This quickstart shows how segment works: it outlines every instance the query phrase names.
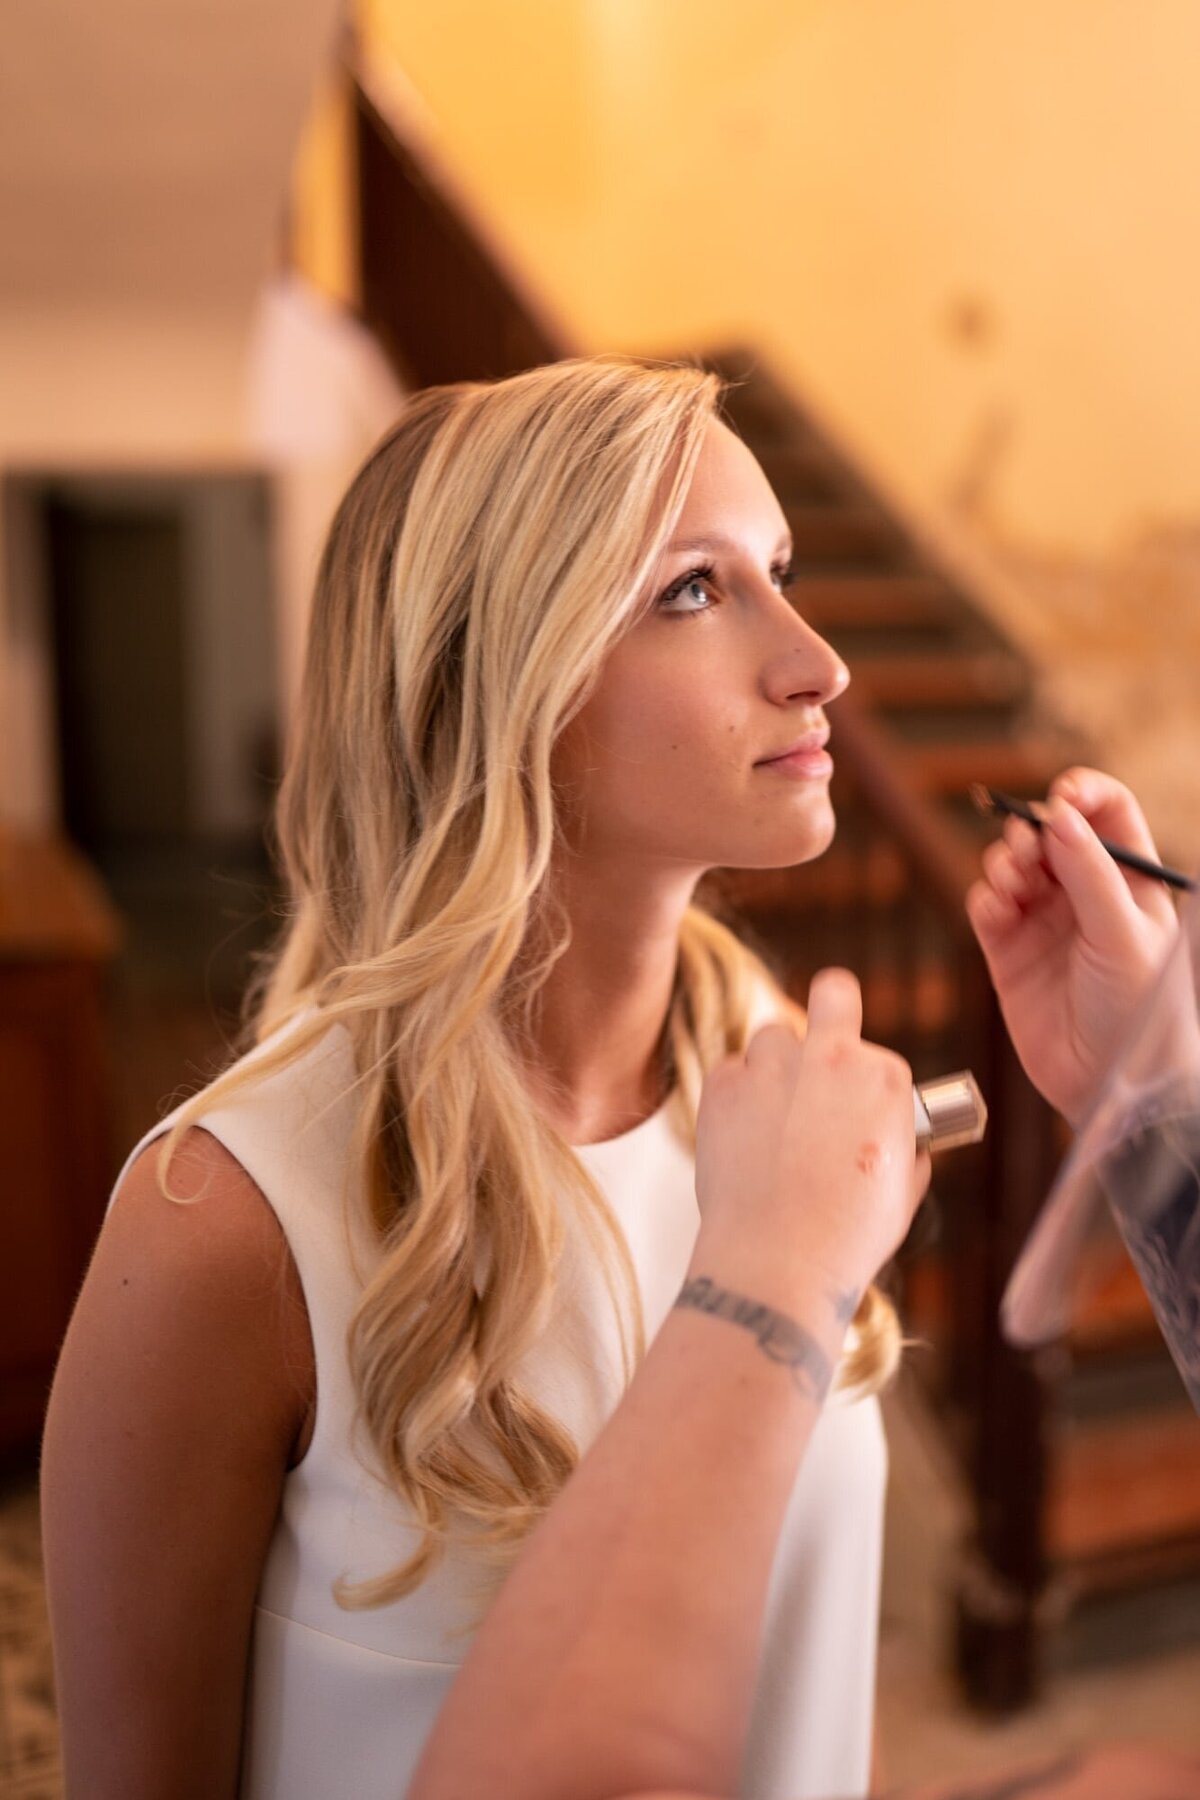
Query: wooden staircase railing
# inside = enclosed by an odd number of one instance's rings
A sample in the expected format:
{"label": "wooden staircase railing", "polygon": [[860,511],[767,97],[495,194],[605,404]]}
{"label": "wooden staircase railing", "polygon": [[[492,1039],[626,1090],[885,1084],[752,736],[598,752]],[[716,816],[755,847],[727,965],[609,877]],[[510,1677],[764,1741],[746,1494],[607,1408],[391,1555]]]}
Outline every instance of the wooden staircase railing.
{"label": "wooden staircase railing", "polygon": [[[985,1143],[938,1160],[933,1195],[898,1266],[907,1320],[931,1342],[931,1354],[913,1356],[974,1494],[975,1528],[961,1555],[956,1601],[956,1658],[970,1696],[988,1709],[1016,1708],[1034,1693],[1046,1618],[1060,1611],[1065,1580],[1074,1594],[1110,1586],[1124,1565],[1152,1571],[1200,1568],[1200,1478],[1182,1503],[1174,1489],[1147,1514],[1127,1499],[1119,1532],[1102,1530],[1085,1490],[1097,1467],[1117,1479],[1119,1428],[1070,1422],[1072,1383],[1114,1352],[1096,1318],[1082,1323],[1074,1344],[1035,1359],[1013,1352],[998,1335],[998,1304],[1010,1267],[1052,1179],[1066,1140],[1060,1124],[1027,1082],[1012,1051],[962,906],[987,832],[964,799],[972,780],[1033,796],[1081,750],[1032,711],[1030,670],[948,572],[930,559],[776,381],[742,353],[709,359],[732,381],[727,410],[771,477],[796,538],[796,604],[847,658],[855,685],[831,710],[838,837],[820,862],[794,870],[714,873],[704,891],[758,942],[799,997],[816,967],[839,960],[861,975],[867,1033],[903,1051],[919,1077],[971,1066],[988,1098],[991,1122]],[[572,353],[432,174],[360,90],[357,109],[363,313],[409,384],[496,376]],[[1135,1287],[1123,1300],[1121,1353],[1165,1361]]]}
{"label": "wooden staircase railing", "polygon": [[802,470],[805,486],[780,492],[785,511],[813,519],[815,478],[841,519],[852,515],[866,555],[826,539],[801,567],[795,602],[843,654],[854,675],[850,692],[831,709],[838,836],[827,858],[869,856],[858,882],[849,870],[792,872],[791,892],[764,895],[760,875],[733,877],[741,910],[778,950],[798,992],[815,967],[837,954],[863,973],[865,1029],[903,1051],[919,1076],[962,1063],[976,1070],[992,1114],[986,1144],[938,1162],[933,1185],[944,1241],[908,1257],[906,1320],[934,1341],[934,1362],[915,1354],[976,1501],[974,1539],[963,1547],[957,1594],[957,1655],[970,1694],[992,1709],[1014,1707],[1033,1691],[1046,1622],[1110,1597],[1130,1580],[1164,1580],[1200,1570],[1200,1436],[1135,1278],[1089,1303],[1065,1345],[1034,1358],[1013,1353],[997,1332],[998,1305],[1008,1273],[1059,1164],[1067,1133],[1020,1071],[965,919],[963,901],[990,829],[965,797],[973,780],[1035,797],[1059,769],[1089,753],[1036,711],[1030,672],[993,623],[915,541],[882,551],[891,519],[870,530],[870,509],[886,510],[761,365],[742,354],[716,359],[733,382],[728,403],[735,424],[765,465]]}
{"label": "wooden staircase railing", "polygon": [[358,175],[360,286],[362,315],[375,331],[406,386],[418,387],[459,380],[495,378],[571,354],[549,323],[538,318],[532,297],[522,292],[515,275],[502,267],[495,247],[485,247],[454,202],[387,122],[361,87],[356,87],[356,156]]}

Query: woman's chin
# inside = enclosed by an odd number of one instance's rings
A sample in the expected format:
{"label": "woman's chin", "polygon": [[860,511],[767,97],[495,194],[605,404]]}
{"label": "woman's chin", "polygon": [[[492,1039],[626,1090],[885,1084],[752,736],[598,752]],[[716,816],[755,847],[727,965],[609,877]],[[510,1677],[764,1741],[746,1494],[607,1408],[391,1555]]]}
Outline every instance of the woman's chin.
{"label": "woman's chin", "polygon": [[802,829],[772,834],[773,842],[756,846],[753,851],[744,850],[741,858],[728,860],[725,866],[749,869],[778,869],[802,865],[819,857],[828,849],[836,833],[836,820],[832,807],[827,804],[821,810],[816,809],[804,820]]}
{"label": "woman's chin", "polygon": [[818,804],[810,809],[801,829],[794,834],[795,847],[790,854],[784,855],[776,866],[784,867],[805,863],[821,855],[831,844],[836,832],[836,816],[826,791]]}

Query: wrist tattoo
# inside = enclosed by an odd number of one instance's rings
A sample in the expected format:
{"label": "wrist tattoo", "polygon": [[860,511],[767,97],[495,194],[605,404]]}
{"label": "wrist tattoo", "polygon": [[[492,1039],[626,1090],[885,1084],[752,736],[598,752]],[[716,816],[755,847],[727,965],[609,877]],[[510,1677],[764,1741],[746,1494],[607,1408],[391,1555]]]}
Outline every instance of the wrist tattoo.
{"label": "wrist tattoo", "polygon": [[[687,1281],[674,1304],[725,1319],[752,1332],[764,1356],[787,1367],[796,1386],[807,1396],[821,1403],[828,1391],[833,1375],[833,1365],[812,1335],[797,1321],[765,1304],[721,1287],[708,1277],[700,1276]],[[839,1296],[839,1318],[843,1297]]]}
{"label": "wrist tattoo", "polygon": [[847,1325],[852,1321],[859,1305],[861,1295],[851,1290],[841,1290],[831,1296],[836,1317],[840,1323]]}

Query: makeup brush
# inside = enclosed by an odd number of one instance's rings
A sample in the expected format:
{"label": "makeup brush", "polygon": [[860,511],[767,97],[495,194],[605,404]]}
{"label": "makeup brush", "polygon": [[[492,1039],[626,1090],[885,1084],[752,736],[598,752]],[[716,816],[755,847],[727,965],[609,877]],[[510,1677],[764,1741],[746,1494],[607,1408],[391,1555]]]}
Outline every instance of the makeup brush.
{"label": "makeup brush", "polygon": [[[1197,884],[1194,879],[1176,870],[1161,865],[1125,847],[1100,839],[1101,845],[1117,863],[1183,891],[1194,892]],[[987,788],[982,783],[973,783],[968,790],[972,802],[982,814],[997,814],[1013,816],[1024,820],[1040,831],[1046,821],[1030,804]]]}

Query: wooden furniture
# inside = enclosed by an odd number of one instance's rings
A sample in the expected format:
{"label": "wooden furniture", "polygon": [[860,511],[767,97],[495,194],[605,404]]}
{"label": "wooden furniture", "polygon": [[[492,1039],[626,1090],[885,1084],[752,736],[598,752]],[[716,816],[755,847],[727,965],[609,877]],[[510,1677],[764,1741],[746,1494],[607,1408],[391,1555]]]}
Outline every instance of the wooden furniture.
{"label": "wooden furniture", "polygon": [[0,829],[0,1147],[4,1161],[0,1189],[0,1455],[37,1442],[56,1354],[100,1223],[113,1174],[109,1136],[102,1007],[105,976],[120,940],[117,921],[96,878],[78,854],[60,840],[20,838]]}

